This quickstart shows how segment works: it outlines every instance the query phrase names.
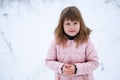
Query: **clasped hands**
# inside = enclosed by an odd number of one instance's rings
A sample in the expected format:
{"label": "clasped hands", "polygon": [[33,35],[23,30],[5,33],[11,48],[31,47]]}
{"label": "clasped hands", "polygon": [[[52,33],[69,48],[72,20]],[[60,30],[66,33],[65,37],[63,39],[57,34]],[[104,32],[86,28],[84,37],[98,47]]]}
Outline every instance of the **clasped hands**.
{"label": "clasped hands", "polygon": [[75,65],[71,64],[64,64],[62,68],[63,75],[71,75],[75,74]]}

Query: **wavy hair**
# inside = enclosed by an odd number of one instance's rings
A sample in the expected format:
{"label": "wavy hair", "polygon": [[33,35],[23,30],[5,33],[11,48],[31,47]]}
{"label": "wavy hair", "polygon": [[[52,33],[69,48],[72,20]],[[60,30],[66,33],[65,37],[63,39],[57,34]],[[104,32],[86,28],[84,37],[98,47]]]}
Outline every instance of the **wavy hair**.
{"label": "wavy hair", "polygon": [[54,32],[55,36],[55,37],[57,44],[62,44],[64,48],[67,42],[66,35],[65,37],[63,25],[66,18],[68,20],[73,20],[71,21],[75,20],[79,21],[80,25],[80,30],[78,34],[75,39],[76,43],[76,47],[80,46],[78,45],[80,44],[87,41],[89,37],[91,31],[92,30],[88,28],[85,24],[79,9],[78,8],[74,6],[69,6],[71,7],[67,7],[64,9],[63,10],[60,15],[59,21],[57,26]]}

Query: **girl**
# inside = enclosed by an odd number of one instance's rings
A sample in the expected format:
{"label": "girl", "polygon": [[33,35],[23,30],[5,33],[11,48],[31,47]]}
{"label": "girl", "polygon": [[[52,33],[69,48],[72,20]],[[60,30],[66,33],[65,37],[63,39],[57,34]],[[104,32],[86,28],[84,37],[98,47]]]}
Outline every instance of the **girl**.
{"label": "girl", "polygon": [[56,28],[54,34],[55,32],[55,39],[52,43],[46,58],[46,65],[55,72],[56,77],[55,80],[94,80],[93,73],[93,71],[97,68],[99,64],[98,59],[98,57],[95,50],[94,46],[89,37],[91,30],[87,27],[86,26],[83,20],[80,12],[78,8],[74,6],[70,6],[70,7],[65,8],[61,13],[59,22]]}

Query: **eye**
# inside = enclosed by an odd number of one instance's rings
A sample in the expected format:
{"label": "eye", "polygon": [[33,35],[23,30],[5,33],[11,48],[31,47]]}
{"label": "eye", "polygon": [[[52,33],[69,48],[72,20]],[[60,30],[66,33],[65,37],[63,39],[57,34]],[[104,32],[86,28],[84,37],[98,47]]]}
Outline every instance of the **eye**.
{"label": "eye", "polygon": [[74,22],[75,26],[77,23],[78,22]]}
{"label": "eye", "polygon": [[66,23],[66,25],[70,25],[70,23]]}

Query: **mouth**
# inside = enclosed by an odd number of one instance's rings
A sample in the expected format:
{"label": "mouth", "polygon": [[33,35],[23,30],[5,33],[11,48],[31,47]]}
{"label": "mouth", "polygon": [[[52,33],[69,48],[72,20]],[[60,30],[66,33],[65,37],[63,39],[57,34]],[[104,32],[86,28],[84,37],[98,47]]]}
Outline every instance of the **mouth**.
{"label": "mouth", "polygon": [[76,30],[71,30],[68,32],[76,32]]}

